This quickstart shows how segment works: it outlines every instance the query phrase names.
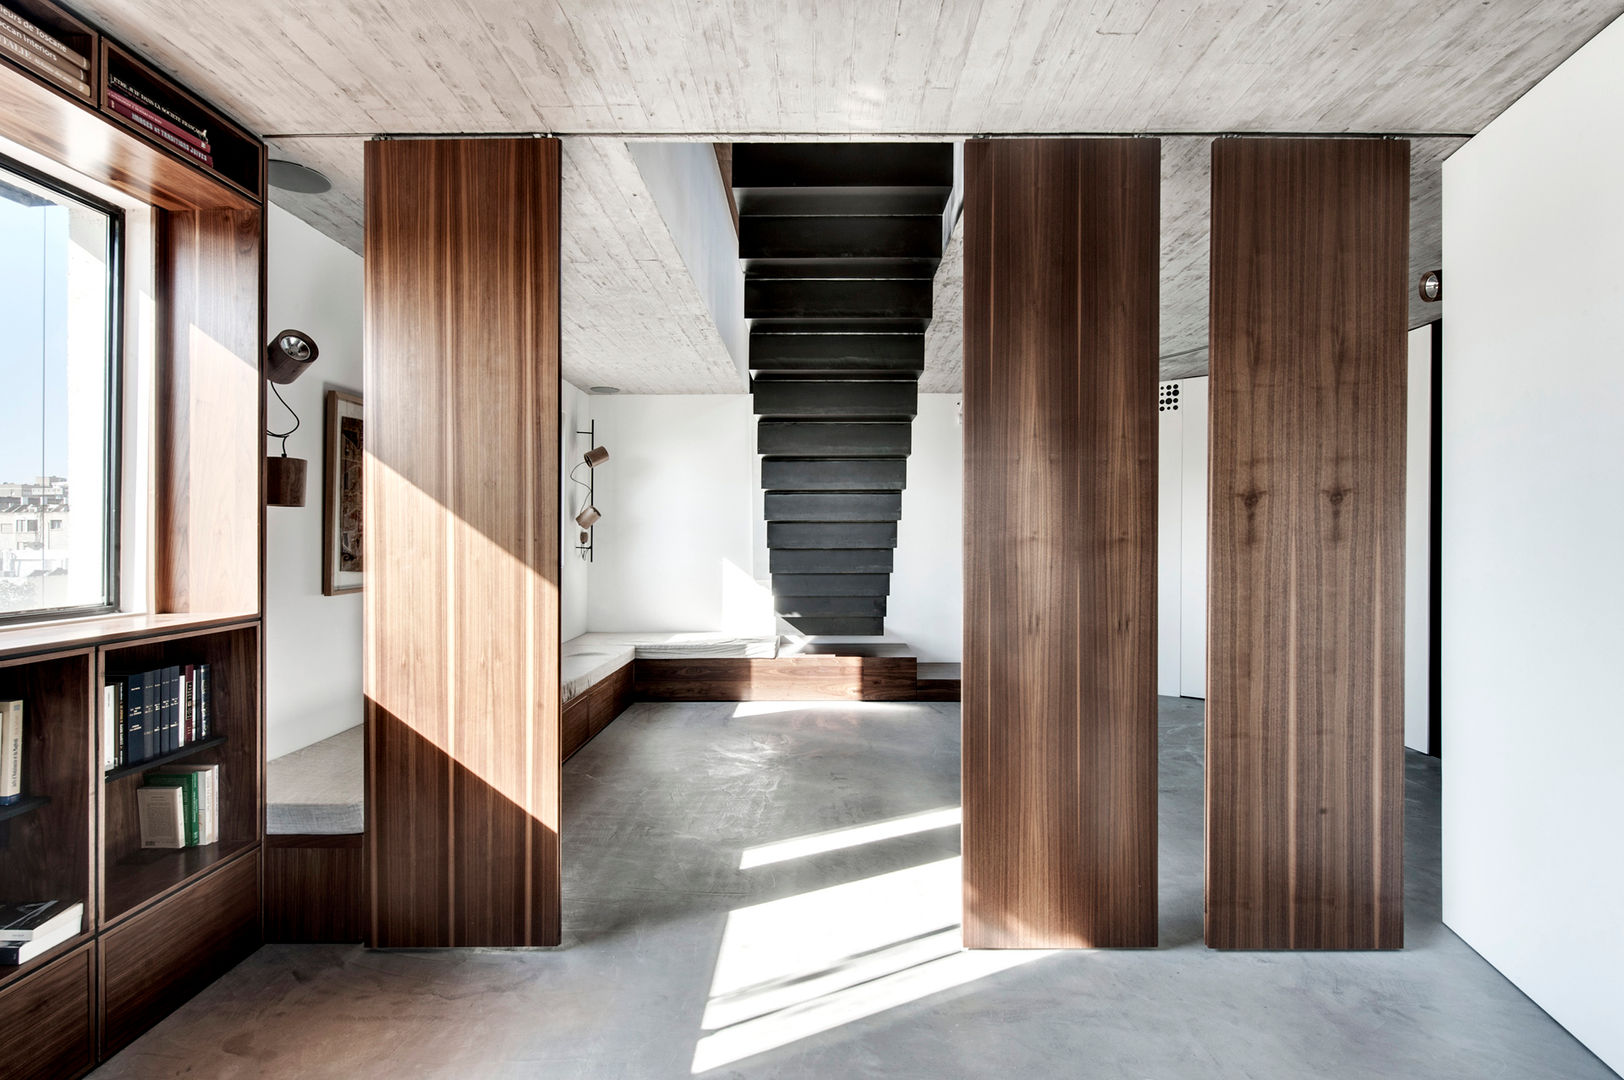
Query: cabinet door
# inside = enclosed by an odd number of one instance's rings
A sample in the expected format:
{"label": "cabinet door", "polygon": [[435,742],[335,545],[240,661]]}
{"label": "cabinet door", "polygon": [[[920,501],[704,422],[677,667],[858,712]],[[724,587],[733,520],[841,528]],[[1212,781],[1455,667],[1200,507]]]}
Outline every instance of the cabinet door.
{"label": "cabinet door", "polygon": [[564,708],[562,718],[562,758],[567,759],[591,737],[590,727],[592,702],[596,696],[596,686],[575,699]]}
{"label": "cabinet door", "polygon": [[100,941],[104,1005],[103,1056],[111,1056],[258,948],[261,943],[259,861],[257,848],[103,934]]}
{"label": "cabinet door", "polygon": [[0,1031],[5,1035],[0,1051],[0,1073],[17,1080],[51,1080],[82,1075],[94,1064],[92,1005],[91,950],[88,944],[0,991]]}

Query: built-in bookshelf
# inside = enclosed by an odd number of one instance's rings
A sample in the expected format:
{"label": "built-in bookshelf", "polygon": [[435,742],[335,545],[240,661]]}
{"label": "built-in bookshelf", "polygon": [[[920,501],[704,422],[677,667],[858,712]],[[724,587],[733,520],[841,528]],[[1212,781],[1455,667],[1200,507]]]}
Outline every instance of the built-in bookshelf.
{"label": "built-in bookshelf", "polygon": [[98,103],[101,35],[95,28],[66,9],[43,0],[0,0],[0,59],[37,82],[69,97],[93,106]]}
{"label": "built-in bookshelf", "polygon": [[[0,900],[83,903],[81,932],[22,965],[0,966],[0,1030],[40,1035],[10,1042],[0,1074],[73,1078],[87,1073],[258,946],[262,938],[261,859],[263,836],[262,578],[263,381],[243,375],[260,369],[263,342],[264,147],[261,141],[87,21],[48,0],[0,0],[0,6],[90,61],[85,87],[68,86],[0,48],[0,141],[153,206],[157,355],[153,386],[150,597],[154,611],[0,628],[0,699],[24,702],[23,797],[0,807]],[[139,762],[107,758],[104,689],[107,678],[187,665],[208,665],[210,730]],[[191,765],[217,766],[218,840],[184,848],[142,848],[136,794],[154,768],[176,773]],[[209,147],[202,159],[166,136],[155,115]],[[124,89],[122,102],[109,99],[110,72]]]}
{"label": "built-in bookshelf", "polygon": [[101,43],[101,107],[104,114],[179,160],[217,176],[255,199],[263,196],[264,150],[259,140],[121,46],[104,38]]}

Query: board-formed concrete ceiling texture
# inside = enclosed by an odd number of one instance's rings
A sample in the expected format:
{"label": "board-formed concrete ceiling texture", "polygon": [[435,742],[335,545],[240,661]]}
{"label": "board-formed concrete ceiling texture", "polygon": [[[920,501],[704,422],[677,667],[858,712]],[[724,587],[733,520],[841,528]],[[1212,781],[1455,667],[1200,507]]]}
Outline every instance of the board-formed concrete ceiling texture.
{"label": "board-formed concrete ceiling texture", "polygon": [[[992,133],[1346,133],[1460,136],[1474,134],[1623,10],[1624,3],[1553,0],[1280,3],[1276,0],[1031,0],[1016,5],[978,0],[774,0],[757,3],[692,0],[650,5],[634,0],[288,0],[76,0],[76,6],[256,131],[273,136],[276,151],[334,174],[335,191],[323,200],[276,196],[278,203],[355,247],[361,202],[334,161],[360,153],[310,136],[520,132],[692,138],[901,136],[960,137]],[[612,383],[646,361],[622,356],[613,335],[601,335],[601,354],[577,347],[579,377]],[[659,364],[674,386],[704,386],[718,358],[674,343]],[[1164,284],[1164,368],[1171,344],[1203,336],[1204,307],[1168,308],[1184,290]],[[1194,242],[1174,249],[1166,276],[1196,280]],[[600,313],[584,295],[580,321],[597,327],[617,308],[608,296]],[[1434,208],[1412,219],[1418,250],[1438,226]],[[685,319],[685,300],[664,315],[651,303],[637,317]],[[1193,226],[1199,215],[1170,205],[1163,214]],[[1164,248],[1177,242],[1164,224]]]}

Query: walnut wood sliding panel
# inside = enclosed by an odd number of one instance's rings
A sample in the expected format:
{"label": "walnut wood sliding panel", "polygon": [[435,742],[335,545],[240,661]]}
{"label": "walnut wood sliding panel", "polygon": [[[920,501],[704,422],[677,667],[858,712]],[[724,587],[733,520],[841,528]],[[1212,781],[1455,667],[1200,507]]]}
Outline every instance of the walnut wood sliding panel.
{"label": "walnut wood sliding panel", "polygon": [[1369,949],[1402,946],[1402,663],[1408,187],[1408,143],[1388,140],[1220,139],[1213,145],[1211,290],[1209,643],[1206,748],[1206,941],[1212,948]]}
{"label": "walnut wood sliding panel", "polygon": [[559,464],[559,143],[553,139],[377,140],[366,147],[365,351],[366,499],[364,524],[370,939],[375,947],[556,945],[560,937]]}
{"label": "walnut wood sliding panel", "polygon": [[260,610],[260,548],[263,427],[260,323],[262,212],[256,208],[158,212],[157,275],[160,305],[157,405],[157,454],[155,580],[157,612],[255,614]]}
{"label": "walnut wood sliding panel", "polygon": [[965,533],[965,647],[963,669],[964,940],[969,947],[1155,946],[1157,939],[1157,753],[1155,603],[1159,261],[1159,142],[1146,139],[972,141],[966,145],[964,356]]}

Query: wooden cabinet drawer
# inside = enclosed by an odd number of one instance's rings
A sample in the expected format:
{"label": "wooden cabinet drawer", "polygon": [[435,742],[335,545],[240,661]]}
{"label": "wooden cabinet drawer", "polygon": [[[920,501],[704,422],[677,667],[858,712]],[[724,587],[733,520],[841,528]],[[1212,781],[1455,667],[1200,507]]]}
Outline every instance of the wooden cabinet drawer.
{"label": "wooden cabinet drawer", "polygon": [[594,696],[595,687],[574,700],[564,708],[562,719],[561,746],[562,758],[567,759],[591,737],[590,724],[591,702]]}
{"label": "wooden cabinet drawer", "polygon": [[104,1018],[102,1032],[103,1057],[116,1052],[258,948],[261,942],[259,861],[257,848],[105,933],[100,940]]}
{"label": "wooden cabinet drawer", "polygon": [[50,963],[45,967],[0,991],[0,1074],[15,1080],[57,1080],[86,1073],[95,1063],[92,968],[92,948],[88,945]]}

